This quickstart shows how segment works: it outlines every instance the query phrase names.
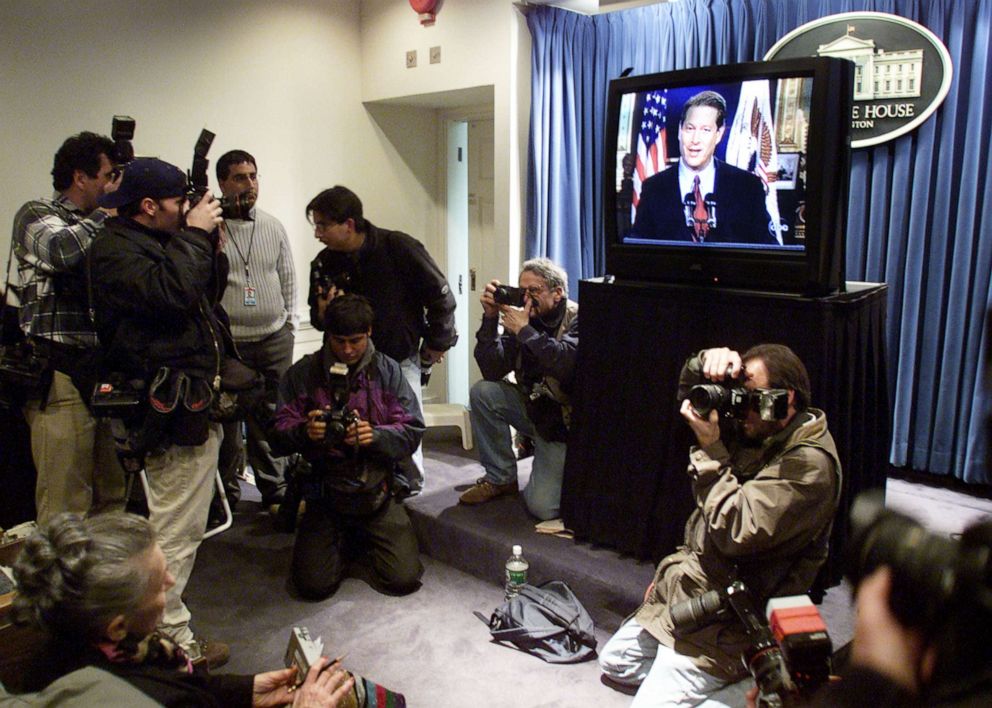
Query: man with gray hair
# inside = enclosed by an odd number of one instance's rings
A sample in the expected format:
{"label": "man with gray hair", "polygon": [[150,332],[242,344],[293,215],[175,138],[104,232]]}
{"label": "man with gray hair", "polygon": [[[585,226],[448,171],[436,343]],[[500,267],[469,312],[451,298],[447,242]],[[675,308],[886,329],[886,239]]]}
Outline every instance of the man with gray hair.
{"label": "man with gray hair", "polygon": [[[547,258],[536,258],[523,263],[518,292],[492,279],[482,294],[483,317],[474,353],[484,378],[473,386],[470,396],[472,425],[485,475],[459,497],[462,504],[477,505],[518,491],[516,460],[511,442],[510,427],[534,439],[535,451],[530,480],[523,492],[528,511],[542,521],[558,517],[570,411],[569,395],[574,375],[578,342],[578,304],[568,299],[567,273]],[[504,379],[512,371],[515,375],[515,384]]]}

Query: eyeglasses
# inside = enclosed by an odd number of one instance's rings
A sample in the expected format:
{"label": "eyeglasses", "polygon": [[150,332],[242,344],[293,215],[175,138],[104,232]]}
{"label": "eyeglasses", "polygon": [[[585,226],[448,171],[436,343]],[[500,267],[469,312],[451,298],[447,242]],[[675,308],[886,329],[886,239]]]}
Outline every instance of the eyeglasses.
{"label": "eyeglasses", "polygon": [[542,286],[533,286],[525,289],[526,293],[532,298],[536,298],[546,291],[546,288]]}

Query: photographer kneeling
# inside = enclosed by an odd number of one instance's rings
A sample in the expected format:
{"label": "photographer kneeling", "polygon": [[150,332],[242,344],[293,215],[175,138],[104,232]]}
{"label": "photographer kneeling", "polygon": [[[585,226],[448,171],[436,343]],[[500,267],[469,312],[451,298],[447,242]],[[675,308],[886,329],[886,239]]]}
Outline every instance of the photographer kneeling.
{"label": "photographer kneeling", "polygon": [[681,412],[699,442],[690,451],[688,468],[697,507],[686,525],[684,545],[661,561],[641,607],[620,628],[603,649],[599,663],[609,680],[639,688],[632,706],[740,705],[751,682],[736,684],[747,675],[740,658],[750,644],[743,625],[733,614],[721,616],[699,628],[680,632],[673,626],[671,607],[712,590],[724,590],[737,580],[744,582],[758,607],[763,607],[768,598],[806,593],[827,556],[828,541],[840,490],[840,463],[822,411],[809,407],[810,385],[805,366],[789,348],[772,343],[754,347],[742,356],[726,348],[709,349],[688,360],[678,381]]}
{"label": "photographer kneeling", "polygon": [[[485,475],[459,497],[460,504],[479,505],[502,496],[518,494],[517,463],[511,441],[510,426],[534,440],[534,458],[530,479],[522,494],[529,513],[542,520],[555,519],[559,514],[571,406],[569,396],[574,380],[579,333],[578,304],[568,299],[568,281],[566,271],[544,257],[525,261],[519,277],[519,289],[491,280],[480,297],[484,315],[476,337],[475,358],[485,380],[474,383],[470,395],[471,422]],[[513,371],[515,383],[505,379]]]}
{"label": "photographer kneeling", "polygon": [[345,574],[348,558],[363,559],[367,550],[372,585],[387,592],[406,594],[417,589],[422,571],[417,540],[405,509],[393,500],[391,489],[395,464],[413,453],[426,429],[415,396],[397,363],[376,350],[371,338],[374,311],[366,298],[349,294],[331,299],[324,314],[324,344],[320,351],[295,363],[280,382],[279,401],[269,441],[277,454],[302,453],[312,467],[312,473],[299,481],[306,508],[298,527],[292,558],[292,579],[300,594],[309,598],[325,598],[335,591]]}
{"label": "photographer kneeling", "polygon": [[340,706],[354,681],[336,665],[325,671],[325,658],[313,665],[298,690],[290,691],[295,682],[295,669],[284,669],[250,676],[208,675],[203,667],[194,669],[187,654],[172,639],[156,631],[166,604],[166,594],[175,583],[150,522],[139,516],[115,512],[84,519],[71,513],[61,514],[46,524],[27,540],[13,570],[19,591],[14,602],[17,617],[43,630],[47,639],[25,681],[29,690],[40,690],[53,681],[84,667],[97,667],[121,679],[164,706],[329,706]]}

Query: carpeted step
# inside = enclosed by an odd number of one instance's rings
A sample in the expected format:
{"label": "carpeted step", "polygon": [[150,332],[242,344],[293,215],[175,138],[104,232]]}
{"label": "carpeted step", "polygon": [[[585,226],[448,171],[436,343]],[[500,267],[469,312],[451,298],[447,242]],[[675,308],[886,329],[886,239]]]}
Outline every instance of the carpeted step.
{"label": "carpeted step", "polygon": [[[466,506],[458,503],[458,496],[483,474],[474,451],[463,451],[456,435],[430,429],[424,447],[427,485],[420,495],[405,502],[416,530],[422,552],[441,562],[497,585],[503,584],[504,566],[514,544],[522,544],[524,556],[530,563],[529,582],[536,585],[549,580],[564,580],[569,584],[599,627],[612,631],[639,605],[653,574],[653,565],[622,556],[614,551],[570,539],[537,533],[534,528],[537,521],[528,515],[521,496],[506,496],[478,506]],[[522,490],[529,476],[531,459],[519,463],[519,482]]]}

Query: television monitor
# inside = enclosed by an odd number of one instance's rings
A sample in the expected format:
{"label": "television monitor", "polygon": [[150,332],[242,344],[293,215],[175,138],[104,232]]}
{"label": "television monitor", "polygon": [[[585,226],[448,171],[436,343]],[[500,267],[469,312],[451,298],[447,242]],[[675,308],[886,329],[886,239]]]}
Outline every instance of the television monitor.
{"label": "television monitor", "polygon": [[606,272],[618,279],[713,285],[820,296],[843,290],[846,217],[850,163],[850,131],[853,64],[843,59],[819,57],[717,66],[622,78],[610,82],[607,108],[605,186]]}

